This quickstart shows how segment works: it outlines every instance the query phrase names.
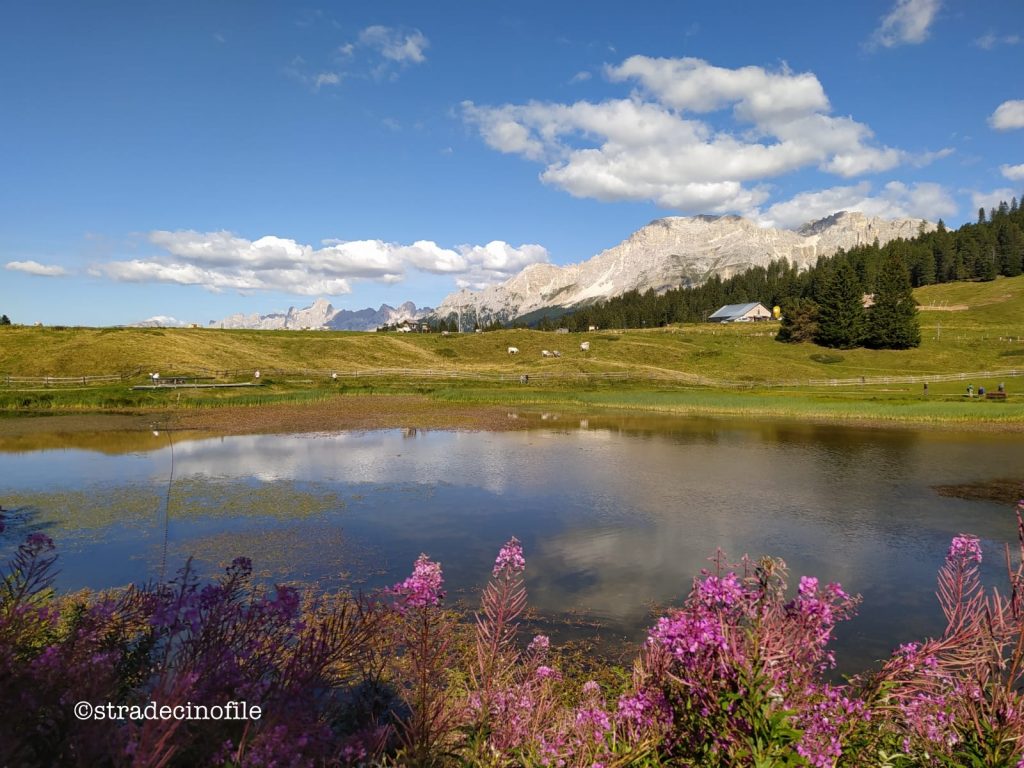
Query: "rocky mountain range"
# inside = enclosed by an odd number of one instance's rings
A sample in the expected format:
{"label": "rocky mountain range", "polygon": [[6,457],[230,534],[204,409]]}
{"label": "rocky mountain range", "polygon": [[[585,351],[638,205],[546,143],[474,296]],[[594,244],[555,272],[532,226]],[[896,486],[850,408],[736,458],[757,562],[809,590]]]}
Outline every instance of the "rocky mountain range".
{"label": "rocky mountain range", "polygon": [[383,326],[429,318],[462,319],[463,327],[471,326],[475,318],[482,324],[497,320],[503,322],[546,310],[564,310],[606,299],[636,289],[661,291],[682,286],[698,285],[717,273],[722,279],[782,257],[803,268],[814,264],[818,258],[878,240],[881,245],[898,238],[909,238],[934,229],[936,225],[921,219],[886,220],[856,212],[842,211],[794,230],[771,228],[739,216],[666,217],[650,222],[617,245],[581,263],[562,266],[545,263],[531,265],[507,280],[479,291],[462,290],[448,295],[436,309],[418,307],[411,301],[394,308],[384,303],[379,309],[337,310],[325,299],[317,299],[311,306],[270,314],[236,314],[208,324],[216,328],[356,330],[371,331]]}
{"label": "rocky mountain range", "polygon": [[373,331],[382,326],[410,321],[417,321],[433,313],[430,307],[418,308],[410,300],[396,308],[383,303],[377,311],[371,308],[359,310],[336,310],[327,299],[317,299],[311,306],[297,309],[292,306],[286,313],[256,314],[235,314],[218,321],[210,321],[209,326],[213,328],[256,329],[266,330],[285,329],[343,330],[354,331]]}
{"label": "rocky mountain range", "polygon": [[496,319],[505,322],[540,310],[577,307],[636,289],[661,291],[681,286],[698,285],[717,273],[723,278],[783,258],[803,268],[814,264],[819,257],[878,240],[881,245],[897,238],[909,238],[934,229],[936,225],[921,219],[886,220],[846,211],[806,224],[797,231],[765,227],[739,216],[666,217],[651,222],[619,244],[581,263],[568,265],[534,264],[502,283],[475,292],[464,289],[446,297],[435,311],[436,317],[476,316],[482,324]]}

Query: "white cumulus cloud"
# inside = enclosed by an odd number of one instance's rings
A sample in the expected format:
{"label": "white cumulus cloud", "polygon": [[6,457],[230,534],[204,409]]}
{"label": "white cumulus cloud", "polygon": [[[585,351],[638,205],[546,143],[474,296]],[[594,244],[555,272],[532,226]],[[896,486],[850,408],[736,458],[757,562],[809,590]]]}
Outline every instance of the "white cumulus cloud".
{"label": "white cumulus cloud", "polygon": [[906,44],[919,44],[926,40],[941,4],[939,0],[897,0],[896,4],[888,14],[882,18],[879,26],[872,35],[871,44],[888,48]]}
{"label": "white cumulus cloud", "polygon": [[[845,178],[885,171],[904,163],[923,165],[947,154],[950,150],[915,155],[900,149],[877,144],[870,127],[847,116],[834,116],[824,88],[813,73],[793,73],[785,67],[776,72],[753,66],[732,69],[717,67],[699,59],[632,56],[617,66],[606,66],[605,75],[612,82],[634,83],[635,89],[629,97],[598,102],[580,101],[569,104],[538,102],[485,106],[466,101],[462,106],[463,117],[493,149],[543,164],[541,179],[576,196],[605,200],[648,200],[680,211],[722,213],[748,210],[765,202],[769,195],[765,181],[809,166]],[[728,128],[715,128],[710,117],[733,124]]]}
{"label": "white cumulus cloud", "polygon": [[989,123],[992,128],[1002,131],[1024,128],[1024,100],[1008,100],[998,106],[989,119]]}
{"label": "white cumulus cloud", "polygon": [[1016,181],[1024,180],[1024,164],[1012,165],[1005,164],[1000,166],[1000,171],[1005,178]]}
{"label": "white cumulus cloud", "polygon": [[150,232],[149,241],[163,252],[151,258],[108,262],[95,265],[89,270],[93,275],[123,282],[155,282],[200,286],[216,293],[228,290],[241,292],[272,291],[309,296],[350,294],[353,280],[370,280],[386,283],[400,282],[412,270],[486,284],[507,279],[529,263],[549,261],[547,249],[530,243],[515,247],[499,240],[483,245],[460,245],[447,249],[428,239],[405,245],[378,240],[326,240],[318,247],[271,235],[253,241],[225,231],[205,232],[181,230]]}
{"label": "white cumulus cloud", "polygon": [[359,43],[377,51],[386,59],[400,63],[423,63],[426,59],[424,51],[429,45],[429,40],[418,30],[404,31],[380,25],[376,25],[365,28],[359,35]]}
{"label": "white cumulus cloud", "polygon": [[874,193],[871,183],[864,181],[855,185],[834,187],[822,190],[801,193],[786,201],[774,204],[756,216],[762,224],[792,229],[842,210],[862,212],[867,215],[885,218],[920,218],[932,221],[953,216],[957,211],[956,203],[946,189],[938,184],[925,182],[908,185],[897,181],[888,182],[878,193]]}
{"label": "white cumulus cloud", "polygon": [[189,322],[179,320],[172,316],[162,315],[158,315],[146,319],[137,325],[146,326],[154,326],[170,328],[180,328],[190,326]]}
{"label": "white cumulus cloud", "polygon": [[999,35],[991,31],[974,40],[974,44],[978,47],[984,50],[991,50],[1001,45],[1013,46],[1019,43],[1021,39],[1019,35],[1015,34]]}
{"label": "white cumulus cloud", "polygon": [[314,77],[313,84],[314,90],[318,90],[323,87],[337,85],[341,82],[341,75],[336,72],[321,72]]}
{"label": "white cumulus cloud", "polygon": [[18,271],[38,276],[51,277],[57,277],[67,275],[68,271],[63,267],[55,265],[45,265],[33,260],[28,260],[24,261],[13,261],[9,262],[4,266],[7,270]]}
{"label": "white cumulus cloud", "polygon": [[971,197],[973,210],[984,208],[987,215],[993,208],[997,208],[1001,202],[1009,203],[1015,195],[1014,190],[1007,188],[999,188],[989,192],[977,191],[971,191]]}

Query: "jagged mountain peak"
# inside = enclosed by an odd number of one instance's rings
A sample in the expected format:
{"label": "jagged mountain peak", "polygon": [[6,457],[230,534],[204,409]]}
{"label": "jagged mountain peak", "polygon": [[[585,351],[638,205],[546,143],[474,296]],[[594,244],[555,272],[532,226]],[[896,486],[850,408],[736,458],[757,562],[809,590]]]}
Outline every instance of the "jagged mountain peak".
{"label": "jagged mountain peak", "polygon": [[211,321],[209,326],[218,328],[281,329],[343,330],[372,331],[382,326],[409,321],[417,321],[434,312],[429,306],[419,310],[413,302],[408,301],[394,308],[385,303],[379,309],[367,308],[359,310],[336,310],[330,302],[323,298],[318,298],[308,307],[300,308],[290,307],[287,313],[255,314],[236,314],[218,321]]}
{"label": "jagged mountain peak", "polygon": [[506,321],[545,309],[565,309],[609,298],[633,290],[660,292],[673,287],[697,285],[714,275],[726,278],[750,268],[784,258],[804,268],[842,248],[912,237],[935,226],[920,219],[883,220],[857,212],[841,211],[802,226],[799,231],[763,226],[755,221],[735,215],[668,216],[651,221],[614,246],[581,263],[562,266],[546,263],[531,265],[504,282],[476,292],[461,290],[448,296],[436,310],[441,318],[473,306],[483,323],[495,319]]}

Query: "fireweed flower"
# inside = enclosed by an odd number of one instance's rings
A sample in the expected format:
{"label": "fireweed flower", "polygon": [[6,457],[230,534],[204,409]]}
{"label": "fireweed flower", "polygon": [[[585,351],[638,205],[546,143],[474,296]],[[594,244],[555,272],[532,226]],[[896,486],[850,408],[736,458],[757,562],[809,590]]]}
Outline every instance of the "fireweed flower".
{"label": "fireweed flower", "polygon": [[732,607],[740,603],[747,594],[735,573],[730,572],[723,577],[707,575],[698,586],[697,590],[699,598],[707,607]]}
{"label": "fireweed flower", "polygon": [[551,679],[557,681],[562,679],[561,673],[557,670],[545,665],[537,667],[536,674],[539,679]]}
{"label": "fireweed flower", "polygon": [[611,730],[611,721],[607,713],[598,706],[585,706],[576,710],[575,717],[575,723],[578,729],[583,731],[592,738],[601,738],[606,733]]}
{"label": "fireweed flower", "polygon": [[510,574],[518,573],[524,571],[525,567],[525,561],[521,544],[516,537],[512,537],[501,549],[496,559],[493,571],[493,576],[498,577],[501,573],[507,569]]}
{"label": "fireweed flower", "polygon": [[631,695],[622,695],[618,701],[616,719],[619,723],[630,726],[639,731],[643,731],[670,722],[670,715],[664,698],[659,691],[647,691],[641,690]]}
{"label": "fireweed flower", "polygon": [[656,626],[649,632],[649,641],[663,646],[678,660],[685,663],[705,651],[715,649],[726,649],[728,644],[720,621],[713,617],[694,615],[683,610],[669,616],[661,617]]}
{"label": "fireweed flower", "polygon": [[982,559],[982,553],[979,539],[973,535],[961,534],[953,539],[947,555],[947,560],[954,561],[961,560],[966,564],[972,562],[977,563],[981,563]]}
{"label": "fireweed flower", "polygon": [[550,640],[548,636],[544,635],[536,635],[529,644],[527,650],[531,653],[540,656],[546,655],[550,648]]}
{"label": "fireweed flower", "polygon": [[403,581],[393,586],[389,591],[403,598],[403,607],[421,607],[438,605],[444,596],[442,589],[443,579],[440,563],[431,561],[426,554],[421,554],[416,561],[411,575]]}

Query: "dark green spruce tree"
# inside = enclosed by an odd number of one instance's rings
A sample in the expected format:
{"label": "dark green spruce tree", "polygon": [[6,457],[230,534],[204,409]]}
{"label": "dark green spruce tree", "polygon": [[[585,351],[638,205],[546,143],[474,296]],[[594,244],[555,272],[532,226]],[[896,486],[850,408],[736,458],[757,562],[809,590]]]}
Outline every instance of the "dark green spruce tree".
{"label": "dark green spruce tree", "polygon": [[863,300],[863,291],[852,266],[846,261],[839,263],[823,283],[818,300],[818,329],[814,339],[817,344],[828,347],[841,348],[850,348],[858,346],[863,342],[865,327]]}
{"label": "dark green spruce tree", "polygon": [[904,262],[895,253],[882,260],[876,280],[876,288],[873,305],[867,310],[867,331],[865,339],[866,346],[877,349],[905,349],[919,346],[921,338],[918,316],[917,303],[913,297],[909,272]]}
{"label": "dark green spruce tree", "polygon": [[4,315],[0,315],[0,326],[11,325],[11,321],[6,314],[2,314]]}
{"label": "dark green spruce tree", "polygon": [[777,341],[796,343],[796,342],[813,341],[818,332],[818,320],[819,306],[810,298],[796,298],[794,299],[785,299],[781,306],[781,318],[780,327],[776,337]]}

